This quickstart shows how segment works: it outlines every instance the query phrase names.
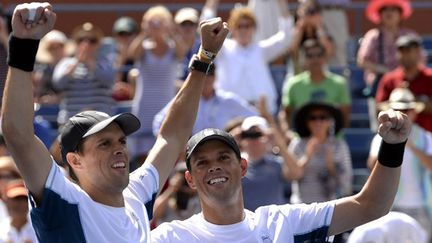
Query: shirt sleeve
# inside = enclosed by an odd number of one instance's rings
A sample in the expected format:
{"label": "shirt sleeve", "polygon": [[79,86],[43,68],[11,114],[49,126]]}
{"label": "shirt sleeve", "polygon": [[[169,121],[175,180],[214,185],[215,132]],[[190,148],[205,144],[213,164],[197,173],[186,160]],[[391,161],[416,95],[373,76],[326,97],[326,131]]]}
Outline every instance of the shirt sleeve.
{"label": "shirt sleeve", "polygon": [[378,155],[379,149],[381,142],[382,138],[377,134],[376,134],[373,139],[371,143],[369,154],[369,157],[377,157]]}
{"label": "shirt sleeve", "polygon": [[63,58],[56,66],[53,73],[53,77],[52,82],[53,80],[53,86],[58,90],[65,90],[69,82],[72,78],[68,75],[67,76],[66,71],[77,61],[73,58]]}
{"label": "shirt sleeve", "polygon": [[292,39],[293,19],[290,17],[281,17],[279,20],[279,31],[274,35],[266,39],[259,42],[259,46],[263,49],[263,55],[266,61],[269,62],[273,60],[279,56],[284,53],[290,44]]}
{"label": "shirt sleeve", "polygon": [[67,179],[59,166],[52,160],[52,166],[47,179],[44,190],[43,199],[39,206],[36,204],[32,195],[29,196],[31,211],[33,225],[37,225],[39,229],[47,230],[52,229],[59,228],[69,223],[73,220],[79,220],[78,213],[78,204],[87,195],[75,184]]}
{"label": "shirt sleeve", "polygon": [[130,176],[130,181],[126,191],[125,189],[125,195],[135,197],[141,202],[145,205],[150,220],[152,218],[153,210],[154,203],[159,189],[159,174],[156,168],[152,164],[148,163],[144,163],[141,167],[134,171]]}
{"label": "shirt sleeve", "polygon": [[329,202],[320,203],[304,204],[291,204],[280,206],[280,210],[286,217],[293,233],[294,237],[294,242],[327,242],[326,240],[328,237],[328,230],[330,226],[333,215],[335,204],[334,200]]}
{"label": "shirt sleeve", "polygon": [[377,62],[376,58],[375,58],[377,50],[376,49],[376,42],[378,37],[379,31],[378,29],[374,29],[370,30],[366,33],[361,41],[361,43],[358,52],[357,57],[359,60],[366,61]]}

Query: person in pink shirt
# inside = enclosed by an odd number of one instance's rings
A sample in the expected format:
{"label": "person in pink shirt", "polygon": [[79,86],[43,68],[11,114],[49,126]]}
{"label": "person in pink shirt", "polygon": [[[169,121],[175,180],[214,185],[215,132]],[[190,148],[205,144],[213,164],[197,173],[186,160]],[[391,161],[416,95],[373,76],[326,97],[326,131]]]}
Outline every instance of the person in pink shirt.
{"label": "person in pink shirt", "polygon": [[372,22],[378,26],[366,32],[360,45],[357,56],[357,63],[359,67],[365,70],[365,81],[370,90],[367,94],[373,96],[375,95],[376,88],[373,84],[379,80],[382,74],[395,68],[398,64],[396,56],[397,50],[395,43],[397,38],[408,33],[413,33],[415,31],[402,27],[402,21],[410,17],[412,13],[412,9],[408,0],[371,0],[368,5],[366,11],[366,17]]}

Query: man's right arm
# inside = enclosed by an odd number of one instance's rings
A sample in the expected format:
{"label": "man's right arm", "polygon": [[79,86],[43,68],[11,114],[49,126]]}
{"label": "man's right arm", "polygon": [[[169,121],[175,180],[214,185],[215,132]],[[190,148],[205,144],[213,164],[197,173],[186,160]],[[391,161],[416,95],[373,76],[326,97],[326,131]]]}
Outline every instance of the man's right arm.
{"label": "man's right arm", "polygon": [[[33,120],[34,116],[33,103],[33,94],[31,76],[31,71],[25,71],[13,63],[9,62],[9,69],[4,94],[2,112],[2,128],[4,137],[9,151],[13,157],[26,183],[27,187],[37,202],[42,201],[43,189],[51,167],[52,163],[49,152],[40,140],[34,135]],[[36,6],[36,16],[33,24],[26,23],[29,15],[29,4],[21,4],[16,7],[12,19],[13,37],[21,39],[29,39],[38,40],[51,30],[54,24],[56,17],[48,3],[38,3]],[[20,46],[10,47],[10,58],[12,58],[14,52],[11,48],[20,48]],[[14,56],[20,60],[29,60],[28,56],[24,57]]]}

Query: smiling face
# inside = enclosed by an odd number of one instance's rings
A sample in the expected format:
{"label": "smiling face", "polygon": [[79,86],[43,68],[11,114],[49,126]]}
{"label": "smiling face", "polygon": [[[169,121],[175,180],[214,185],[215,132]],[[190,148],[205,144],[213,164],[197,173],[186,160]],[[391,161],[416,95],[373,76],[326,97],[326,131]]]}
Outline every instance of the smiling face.
{"label": "smiling face", "polygon": [[129,183],[129,162],[126,145],[126,137],[122,130],[117,123],[113,122],[103,130],[86,138],[83,143],[81,152],[72,153],[68,153],[68,160],[79,180],[81,187],[88,192],[98,191],[107,195],[120,194]]}
{"label": "smiling face", "polygon": [[247,162],[243,159],[239,160],[234,151],[227,145],[225,143],[218,140],[211,140],[204,143],[195,149],[190,160],[191,170],[186,172],[185,175],[187,181],[190,187],[197,190],[203,209],[206,207],[210,208],[212,204],[219,205],[231,205],[243,200],[241,184],[241,178],[246,174]]}

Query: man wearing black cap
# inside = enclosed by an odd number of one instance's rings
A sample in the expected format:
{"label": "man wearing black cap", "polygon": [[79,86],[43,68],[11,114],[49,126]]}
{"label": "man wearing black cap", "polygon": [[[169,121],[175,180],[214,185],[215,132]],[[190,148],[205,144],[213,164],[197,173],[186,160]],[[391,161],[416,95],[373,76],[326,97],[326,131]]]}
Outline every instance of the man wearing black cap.
{"label": "man wearing black cap", "polygon": [[[14,12],[12,21],[13,33],[9,41],[9,72],[6,85],[4,104],[2,112],[2,129],[8,147],[23,177],[30,192],[31,212],[32,222],[40,242],[150,242],[148,218],[151,218],[152,206],[160,185],[164,183],[191,133],[204,80],[212,61],[195,57],[190,65],[191,73],[173,103],[159,134],[155,144],[143,166],[130,175],[126,142],[126,136],[137,130],[141,124],[133,114],[125,113],[112,117],[98,111],[86,111],[73,116],[65,125],[61,133],[61,147],[62,155],[76,176],[77,184],[70,182],[53,161],[48,151],[34,134],[33,125],[33,107],[31,73],[40,38],[53,28],[57,16],[49,3],[18,4]],[[228,32],[227,24],[216,18],[201,23],[202,49],[214,53],[218,52]]]}
{"label": "man wearing black cap", "polygon": [[247,161],[241,155],[238,147],[233,137],[227,133],[216,129],[206,129],[196,134],[187,142],[186,161],[188,169],[185,173],[185,177],[190,187],[196,190],[200,199],[202,212],[182,221],[177,220],[159,225],[151,234],[152,242],[209,242],[218,243],[233,242],[240,243],[263,242],[327,242],[328,236],[335,235],[382,216],[388,212],[392,204],[399,181],[400,169],[405,144],[412,125],[404,114],[396,111],[391,110],[381,113],[378,119],[380,124],[379,132],[384,141],[381,145],[377,163],[368,181],[362,191],[356,195],[328,202],[310,204],[284,205],[272,205],[260,207],[254,212],[244,209],[241,181],[247,171]]}
{"label": "man wearing black cap", "polygon": [[419,113],[415,122],[428,131],[432,133],[432,69],[427,67],[423,63],[422,42],[419,36],[412,34],[408,34],[397,38],[396,45],[398,49],[397,55],[399,66],[394,70],[384,75],[379,84],[376,95],[376,102],[383,102],[388,100],[392,91],[396,88],[404,87],[409,89],[414,95],[417,101],[424,103],[425,109],[420,113]]}

